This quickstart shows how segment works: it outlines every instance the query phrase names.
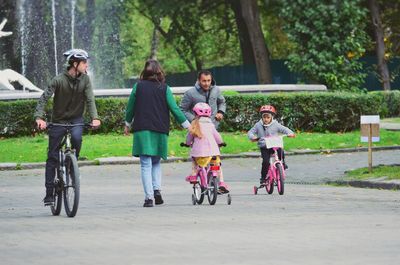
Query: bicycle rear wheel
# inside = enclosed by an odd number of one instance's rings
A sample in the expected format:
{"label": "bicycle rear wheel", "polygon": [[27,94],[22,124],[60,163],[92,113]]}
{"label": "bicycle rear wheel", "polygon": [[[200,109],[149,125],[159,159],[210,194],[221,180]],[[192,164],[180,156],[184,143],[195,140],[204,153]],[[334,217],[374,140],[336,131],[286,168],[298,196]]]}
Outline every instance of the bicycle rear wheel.
{"label": "bicycle rear wheel", "polygon": [[80,175],[77,160],[74,154],[67,154],[65,157],[65,166],[66,170],[65,175],[66,182],[64,186],[64,204],[66,213],[68,217],[74,217],[78,209],[80,194]]}
{"label": "bicycle rear wheel", "polygon": [[208,199],[210,205],[214,205],[216,202],[218,194],[218,190],[217,179],[212,176],[211,171],[208,175],[208,182],[209,184],[207,193]]}
{"label": "bicycle rear wheel", "polygon": [[277,181],[277,185],[278,193],[281,195],[285,194],[284,193],[284,181],[282,165],[281,164],[277,164],[276,167]]}
{"label": "bicycle rear wheel", "polygon": [[57,216],[60,214],[62,206],[62,193],[63,189],[62,176],[60,176],[60,172],[58,168],[56,171],[56,176],[57,182],[53,184],[55,185],[54,190],[54,205],[51,206],[51,211],[53,215]]}

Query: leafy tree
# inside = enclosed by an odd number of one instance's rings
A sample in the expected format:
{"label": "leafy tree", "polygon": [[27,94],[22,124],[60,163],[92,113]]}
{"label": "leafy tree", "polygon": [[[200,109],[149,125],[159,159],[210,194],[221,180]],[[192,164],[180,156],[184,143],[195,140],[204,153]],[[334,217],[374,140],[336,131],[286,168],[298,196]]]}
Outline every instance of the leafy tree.
{"label": "leafy tree", "polygon": [[[369,19],[367,27],[367,32],[374,41],[371,45],[367,52],[372,55],[377,55],[378,63],[375,69],[377,77],[384,85],[384,89],[390,85],[389,80],[393,82],[400,74],[400,66],[392,67],[389,74],[389,69],[385,73],[385,63],[395,58],[400,56],[400,0],[392,1],[378,0],[374,1],[366,0],[364,5],[370,9],[370,17],[372,18],[371,2],[375,2],[376,7],[379,11],[375,13],[375,19]],[[379,20],[380,20],[380,27],[375,27],[379,24],[373,22]],[[381,37],[377,38],[378,30]],[[383,80],[387,80],[384,84]]]}
{"label": "leafy tree", "polygon": [[300,73],[307,79],[312,82],[316,82],[324,84],[330,89],[335,90],[359,90],[364,80],[365,75],[360,73],[362,65],[357,59],[364,53],[367,40],[367,36],[365,32],[366,18],[367,10],[361,6],[361,0],[332,0],[324,1],[302,0],[284,0],[281,14],[286,23],[285,28],[288,34],[289,40],[293,41],[296,46],[293,53],[288,57],[288,66],[292,71]]}
{"label": "leafy tree", "polygon": [[368,0],[368,5],[373,26],[374,30],[374,36],[376,49],[376,53],[378,62],[378,68],[381,81],[382,79],[383,89],[386,90],[390,90],[390,79],[389,70],[385,56],[384,30],[382,22],[380,8],[377,0]]}
{"label": "leafy tree", "polygon": [[[215,66],[240,63],[240,52],[238,45],[237,33],[234,22],[234,17],[226,1],[213,1],[209,0],[191,1],[173,0],[169,1],[151,0],[127,0],[125,4],[125,9],[128,14],[122,23],[123,41],[127,54],[132,64],[139,56],[141,68],[143,61],[149,57],[152,30],[155,26],[160,36],[157,58],[163,65],[166,72],[173,72],[194,71]],[[139,35],[135,34],[137,28],[141,29]],[[125,66],[130,67],[127,62]]]}

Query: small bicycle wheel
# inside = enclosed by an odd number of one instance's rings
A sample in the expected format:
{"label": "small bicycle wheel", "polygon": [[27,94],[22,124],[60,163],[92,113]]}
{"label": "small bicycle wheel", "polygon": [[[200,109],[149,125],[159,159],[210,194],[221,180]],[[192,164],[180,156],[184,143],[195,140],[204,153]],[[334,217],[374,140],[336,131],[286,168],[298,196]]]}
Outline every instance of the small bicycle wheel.
{"label": "small bicycle wheel", "polygon": [[193,196],[195,200],[195,203],[199,204],[199,205],[203,203],[204,197],[204,189],[198,182],[193,185]]}
{"label": "small bicycle wheel", "polygon": [[284,181],[282,165],[281,164],[277,164],[276,170],[277,178],[277,185],[278,193],[281,195],[285,194],[284,193]]}
{"label": "small bicycle wheel", "polygon": [[265,187],[268,194],[272,194],[274,190],[274,183],[273,178],[272,180],[269,176],[269,174],[266,179],[266,182]]}
{"label": "small bicycle wheel", "polygon": [[253,194],[256,195],[257,195],[258,191],[258,187],[256,186],[254,186],[253,189]]}
{"label": "small bicycle wheel", "polygon": [[65,166],[66,170],[65,175],[66,182],[64,186],[64,204],[66,213],[68,217],[74,217],[78,209],[80,194],[80,175],[77,160],[74,154],[67,154],[65,158]]}
{"label": "small bicycle wheel", "polygon": [[51,211],[53,215],[57,216],[60,214],[62,206],[62,193],[63,187],[62,178],[58,169],[57,168],[56,175],[57,182],[55,183],[54,192],[54,205],[51,205]]}
{"label": "small bicycle wheel", "polygon": [[208,180],[209,186],[207,192],[208,200],[210,205],[214,205],[216,202],[218,194],[218,190],[217,179],[213,177],[213,176],[210,172],[208,176]]}
{"label": "small bicycle wheel", "polygon": [[196,205],[196,199],[194,194],[192,194],[192,204],[195,205]]}
{"label": "small bicycle wheel", "polygon": [[227,194],[227,204],[230,205],[231,205],[232,199],[231,200],[231,195],[229,194]]}

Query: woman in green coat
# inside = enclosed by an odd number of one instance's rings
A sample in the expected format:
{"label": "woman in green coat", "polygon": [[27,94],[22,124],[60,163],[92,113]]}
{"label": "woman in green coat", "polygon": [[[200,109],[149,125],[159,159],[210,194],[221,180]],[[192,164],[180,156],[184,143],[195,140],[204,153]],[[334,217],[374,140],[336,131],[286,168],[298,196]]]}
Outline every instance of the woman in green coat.
{"label": "woman in green coat", "polygon": [[174,97],[170,88],[165,82],[165,75],[158,61],[150,59],[146,62],[143,70],[140,76],[140,81],[134,85],[127,105],[125,119],[125,135],[129,134],[130,126],[133,130],[133,156],[140,157],[141,169],[141,177],[145,194],[145,198],[144,207],[153,207],[153,197],[156,204],[162,204],[163,200],[160,192],[161,188],[161,169],[160,162],[161,158],[167,159],[168,136],[170,128],[170,111],[181,126],[185,128],[189,128],[190,124],[186,119],[184,115],[176,104]]}

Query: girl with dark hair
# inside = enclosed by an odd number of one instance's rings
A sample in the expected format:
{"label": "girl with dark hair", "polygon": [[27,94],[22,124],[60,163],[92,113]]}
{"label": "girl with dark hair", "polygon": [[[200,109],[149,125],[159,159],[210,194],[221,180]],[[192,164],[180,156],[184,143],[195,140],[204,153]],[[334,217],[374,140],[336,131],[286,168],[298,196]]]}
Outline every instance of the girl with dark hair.
{"label": "girl with dark hair", "polygon": [[134,85],[126,109],[124,134],[128,135],[132,124],[133,132],[133,147],[132,156],[140,157],[141,169],[141,177],[145,195],[144,207],[153,207],[153,198],[156,205],[164,202],[161,195],[161,169],[160,164],[161,158],[167,159],[168,136],[170,128],[170,111],[182,127],[189,128],[190,124],[185,117],[177,105],[170,88],[165,82],[165,75],[159,62],[155,60],[148,60],[145,64],[144,68],[140,76],[140,81]]}

